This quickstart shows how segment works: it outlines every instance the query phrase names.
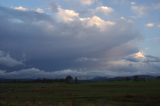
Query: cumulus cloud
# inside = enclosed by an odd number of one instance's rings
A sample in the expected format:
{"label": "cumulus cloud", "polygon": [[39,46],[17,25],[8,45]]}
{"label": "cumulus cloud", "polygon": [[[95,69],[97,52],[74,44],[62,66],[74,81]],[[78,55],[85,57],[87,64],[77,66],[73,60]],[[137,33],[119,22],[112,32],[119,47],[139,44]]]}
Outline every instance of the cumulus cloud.
{"label": "cumulus cloud", "polygon": [[139,52],[132,54],[124,58],[126,60],[132,62],[137,62],[148,63],[146,64],[150,63],[154,63],[152,64],[157,63],[155,64],[159,63],[160,65],[160,58],[158,57],[153,56],[149,55],[145,55],[144,53],[139,51]]}
{"label": "cumulus cloud", "polygon": [[14,7],[15,10],[22,11],[28,11],[29,9],[25,7],[21,6],[17,6],[19,7]]}
{"label": "cumulus cloud", "polygon": [[95,61],[95,62],[99,60],[96,58],[89,58],[85,57],[81,57],[76,60],[79,62],[86,62],[91,61]]}
{"label": "cumulus cloud", "polygon": [[124,59],[129,60],[127,61],[137,62],[144,61],[146,59],[144,54],[142,53],[144,52],[139,52],[141,51],[138,52],[125,57]]}
{"label": "cumulus cloud", "polygon": [[94,0],[80,0],[82,4],[86,5],[90,5],[94,3],[96,1]]}
{"label": "cumulus cloud", "polygon": [[75,12],[74,10],[70,10],[61,8],[58,8],[58,13],[57,14],[59,19],[60,19],[65,22],[71,22],[75,20],[75,19],[79,17],[79,13]]}
{"label": "cumulus cloud", "polygon": [[110,20],[106,21],[97,16],[92,16],[94,17],[86,18],[81,18],[80,20],[86,24],[86,25],[90,27],[94,27],[94,26],[102,30],[102,31],[105,30],[110,27],[115,25],[115,22],[113,21],[108,21]]}
{"label": "cumulus cloud", "polygon": [[150,22],[151,23],[147,23],[146,26],[148,28],[153,28],[155,26],[154,23]]}
{"label": "cumulus cloud", "polygon": [[134,2],[129,3],[132,5],[133,5],[137,4]]}
{"label": "cumulus cloud", "polygon": [[148,10],[149,9],[145,6],[139,5],[132,5],[131,8],[133,12],[139,16],[142,16],[146,14]]}
{"label": "cumulus cloud", "polygon": [[145,54],[144,56],[143,52],[140,52],[140,51],[136,53],[132,56],[135,58],[140,59],[145,58]]}
{"label": "cumulus cloud", "polygon": [[5,66],[12,67],[16,66],[23,65],[23,62],[17,60],[10,56],[10,54],[6,53],[5,52],[0,50],[0,64]]}
{"label": "cumulus cloud", "polygon": [[96,12],[102,13],[105,14],[109,14],[113,12],[113,9],[110,7],[105,6],[101,6],[96,8]]}
{"label": "cumulus cloud", "polygon": [[160,25],[153,22],[150,22],[145,25],[147,28],[160,28]]}
{"label": "cumulus cloud", "polygon": [[44,13],[44,9],[40,8],[33,9],[21,6],[14,7],[15,10],[22,11],[33,11],[39,13]]}
{"label": "cumulus cloud", "polygon": [[39,13],[44,13],[44,10],[42,8],[38,8],[34,10]]}

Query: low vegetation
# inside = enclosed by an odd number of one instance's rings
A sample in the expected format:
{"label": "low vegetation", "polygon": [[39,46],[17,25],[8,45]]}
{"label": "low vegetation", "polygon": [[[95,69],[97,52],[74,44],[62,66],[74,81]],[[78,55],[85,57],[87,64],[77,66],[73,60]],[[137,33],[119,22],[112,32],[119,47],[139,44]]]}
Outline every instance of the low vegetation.
{"label": "low vegetation", "polygon": [[0,106],[160,106],[160,80],[151,80],[147,81],[119,81],[91,82],[68,83],[62,82],[42,83],[21,83],[12,83],[0,83]]}

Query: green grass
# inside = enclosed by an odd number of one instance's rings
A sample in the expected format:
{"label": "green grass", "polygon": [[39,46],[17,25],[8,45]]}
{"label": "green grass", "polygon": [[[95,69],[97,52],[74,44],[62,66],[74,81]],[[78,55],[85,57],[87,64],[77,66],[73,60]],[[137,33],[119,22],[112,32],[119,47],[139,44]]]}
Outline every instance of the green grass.
{"label": "green grass", "polygon": [[102,82],[98,82],[73,84],[57,83],[0,83],[0,106],[160,106],[160,80],[152,80],[148,81],[122,81]]}

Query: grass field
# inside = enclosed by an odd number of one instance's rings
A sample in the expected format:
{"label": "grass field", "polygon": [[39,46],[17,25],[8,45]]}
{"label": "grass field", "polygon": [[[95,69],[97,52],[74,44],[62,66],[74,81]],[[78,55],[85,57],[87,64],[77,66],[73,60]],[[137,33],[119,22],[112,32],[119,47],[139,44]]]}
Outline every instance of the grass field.
{"label": "grass field", "polygon": [[102,82],[82,83],[76,84],[54,83],[0,83],[0,106],[160,106],[160,80],[152,80],[148,81],[122,81]]}

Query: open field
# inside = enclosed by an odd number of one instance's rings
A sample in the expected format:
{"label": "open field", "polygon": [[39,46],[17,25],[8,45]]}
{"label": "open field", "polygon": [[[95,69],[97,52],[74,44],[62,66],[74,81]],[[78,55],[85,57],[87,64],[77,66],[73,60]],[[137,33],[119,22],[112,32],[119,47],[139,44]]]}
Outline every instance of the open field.
{"label": "open field", "polygon": [[101,82],[97,82],[73,84],[57,83],[0,83],[0,106],[160,106],[160,80],[153,80],[149,81],[121,81]]}

